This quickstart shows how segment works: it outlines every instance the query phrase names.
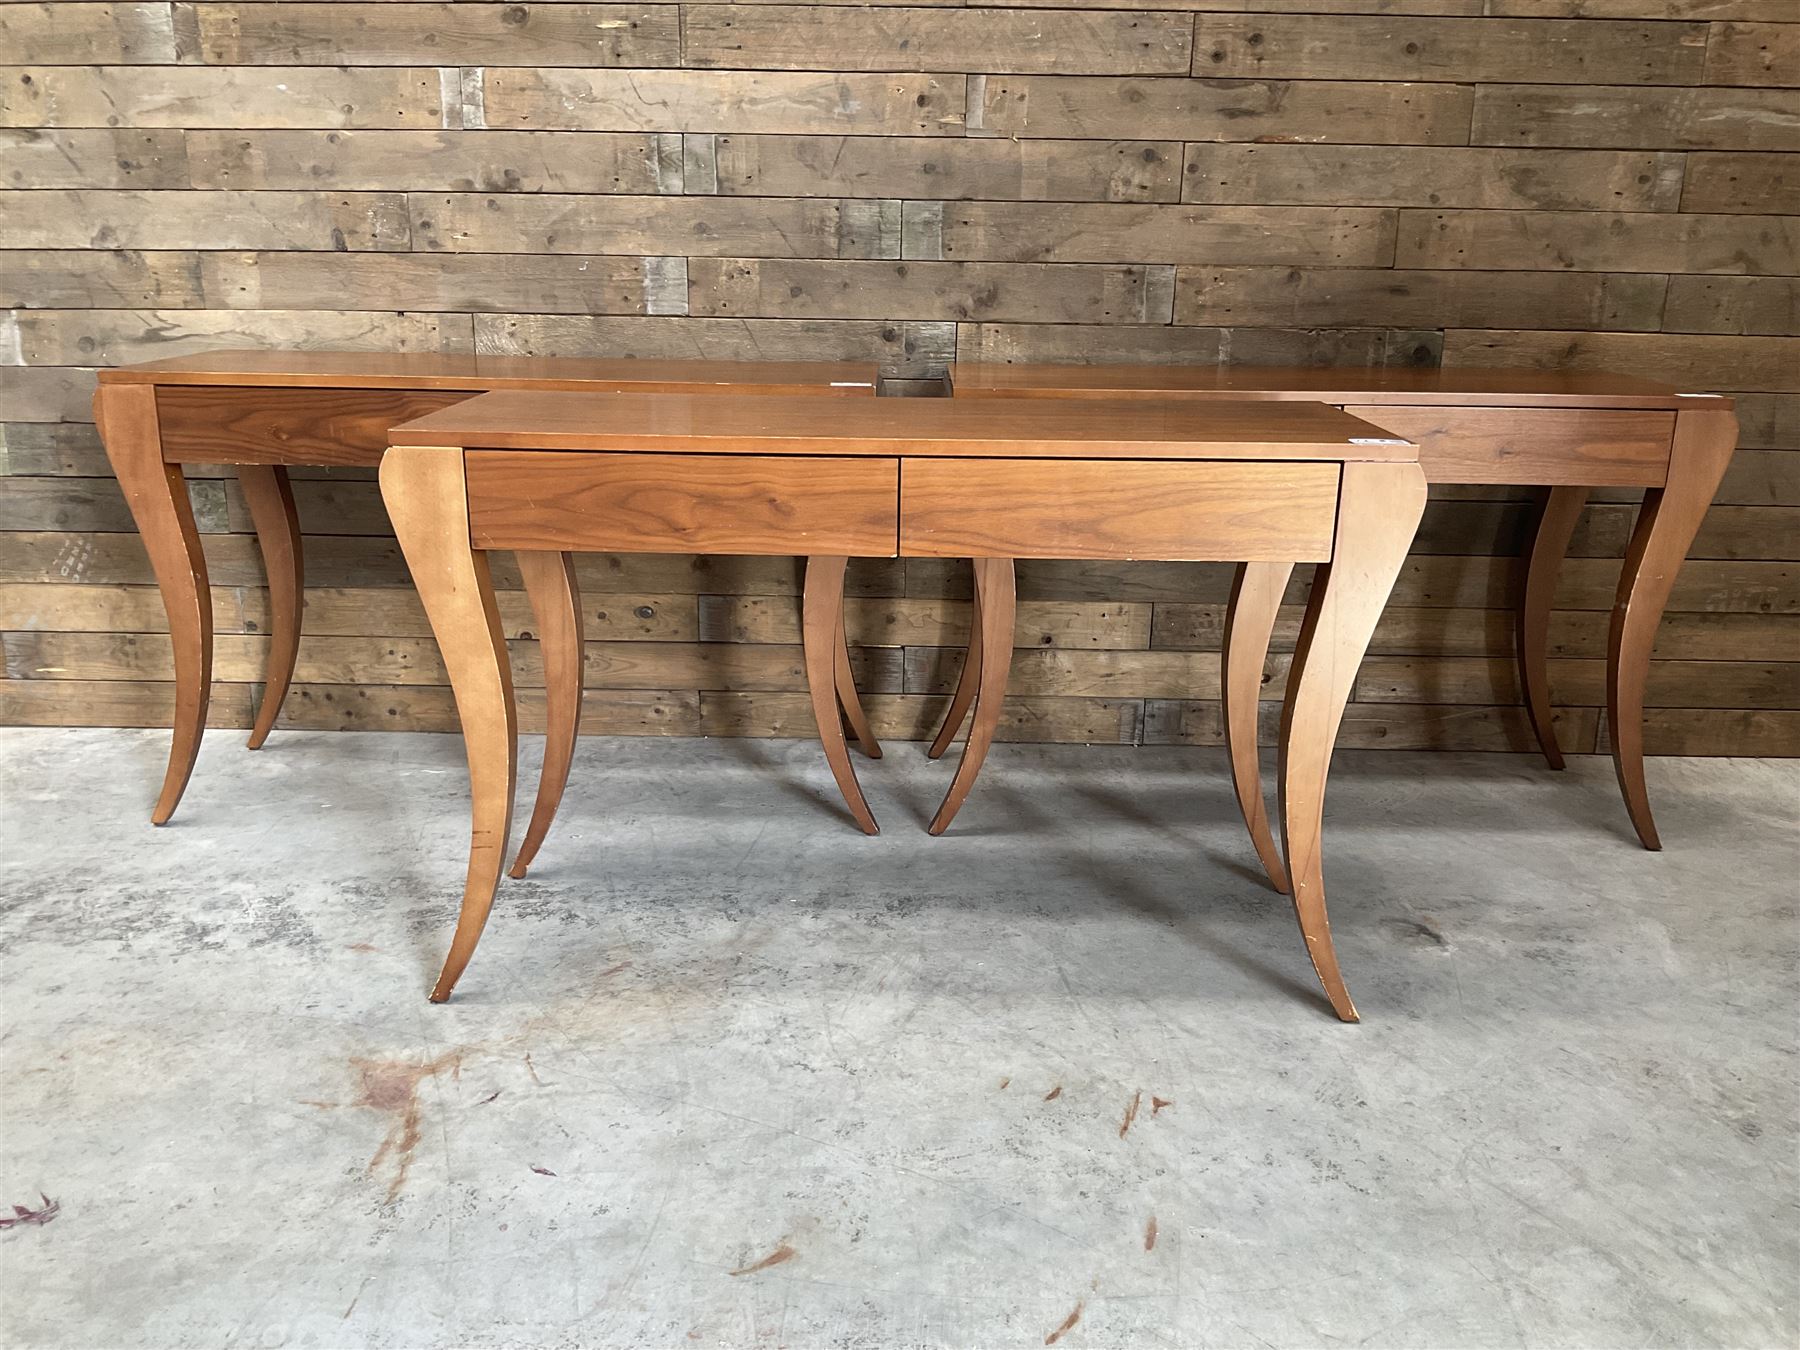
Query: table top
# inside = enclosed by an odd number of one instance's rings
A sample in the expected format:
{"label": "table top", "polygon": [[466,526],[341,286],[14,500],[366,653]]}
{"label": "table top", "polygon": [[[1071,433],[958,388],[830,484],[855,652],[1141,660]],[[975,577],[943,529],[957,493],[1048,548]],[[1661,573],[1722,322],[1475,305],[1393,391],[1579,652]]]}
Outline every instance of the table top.
{"label": "table top", "polygon": [[1212,402],[1148,399],[1069,402],[892,398],[830,402],[805,397],[505,391],[485,394],[389,429],[389,444],[504,449],[862,456],[975,456],[1021,458],[1146,459],[1417,460],[1417,446],[1321,402]]}
{"label": "table top", "polygon": [[878,366],[872,362],[789,362],[566,358],[418,353],[238,350],[218,350],[101,370],[100,383],[477,390],[524,387],[536,389],[614,387],[646,390],[691,388],[696,385],[753,385],[765,389],[815,390],[868,395],[876,393]]}
{"label": "table top", "polygon": [[[1032,398],[1108,398],[1134,392],[1184,398],[1320,400],[1327,403],[1483,406],[1524,406],[1677,409],[1698,401],[1672,387],[1628,376],[1604,373],[1519,369],[1380,367],[1307,367],[1092,365],[1088,366],[957,363],[949,367],[954,393],[965,396]],[[1729,405],[1729,400],[1708,398],[1707,402]]]}

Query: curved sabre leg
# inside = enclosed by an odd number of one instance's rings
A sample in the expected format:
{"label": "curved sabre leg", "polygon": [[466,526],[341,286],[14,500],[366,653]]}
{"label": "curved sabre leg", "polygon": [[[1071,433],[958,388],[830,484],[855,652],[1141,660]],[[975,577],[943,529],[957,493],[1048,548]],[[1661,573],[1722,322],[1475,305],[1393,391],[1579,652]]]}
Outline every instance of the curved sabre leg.
{"label": "curved sabre leg", "polygon": [[164,464],[154,389],[147,384],[101,384],[94,399],[94,412],[104,446],[149,556],[168,619],[172,644],[176,691],[171,747],[163,783],[151,817],[154,825],[166,824],[177,807],[195,764],[207,719],[213,663],[213,617],[207,568],[180,464]]}
{"label": "curved sabre leg", "polygon": [[866,835],[877,835],[880,830],[865,800],[849,756],[837,690],[837,660],[842,648],[841,635],[844,579],[848,558],[840,556],[811,556],[807,561],[803,594],[802,629],[805,665],[810,699],[825,757],[855,822]]}
{"label": "curved sabre leg", "polygon": [[1281,733],[1280,796],[1284,839],[1296,915],[1315,971],[1337,1016],[1346,1023],[1359,1020],[1335,955],[1325,901],[1322,865],[1323,799],[1333,746],[1357,672],[1422,515],[1427,485],[1417,463],[1352,463],[1344,464],[1333,561],[1318,568],[1290,675]]}
{"label": "curved sabre leg", "polygon": [[542,769],[533,811],[524,840],[508,874],[516,879],[523,878],[548,833],[566,788],[578,735],[583,689],[583,619],[572,554],[549,551],[518,551],[516,557],[535,618],[544,665],[546,698],[546,735]]}
{"label": "curved sabre leg", "polygon": [[295,503],[285,466],[276,465],[238,465],[237,474],[251,517],[264,563],[270,599],[270,648],[261,703],[247,744],[250,749],[261,748],[274,726],[294,674],[302,623],[304,578],[302,542]]}
{"label": "curved sabre leg", "polygon": [[963,665],[950,703],[947,708],[941,725],[927,752],[929,759],[941,758],[955,738],[975,700],[980,680],[982,661],[981,632],[981,603],[978,587],[971,608],[969,637]]}
{"label": "curved sabre leg", "polygon": [[1697,408],[1678,414],[1666,487],[1647,492],[1628,550],[1611,622],[1608,663],[1608,724],[1617,776],[1634,827],[1645,849],[1658,850],[1661,845],[1649,803],[1644,771],[1643,720],[1645,689],[1656,632],[1676,579],[1736,446],[1739,425],[1733,411]]}
{"label": "curved sabre leg", "polygon": [[1237,801],[1257,855],[1275,891],[1289,894],[1289,880],[1267,816],[1258,755],[1258,714],[1264,667],[1283,596],[1295,566],[1290,563],[1242,563],[1238,568],[1230,597],[1223,639],[1221,696],[1223,729]]}
{"label": "curved sabre leg", "polygon": [[510,662],[501,627],[486,552],[471,548],[462,450],[436,447],[398,447],[387,450],[379,470],[383,499],[436,638],[450,678],[465,741],[471,792],[471,840],[462,906],[448,956],[430,997],[432,1002],[446,1002],[472,956],[490,913],[507,850],[516,778],[516,712]]}
{"label": "curved sabre leg", "polygon": [[1550,769],[1564,769],[1564,759],[1557,740],[1550,694],[1547,663],[1549,627],[1559,571],[1590,492],[1587,488],[1562,486],[1550,488],[1542,501],[1529,556],[1523,599],[1518,618],[1518,656],[1521,683],[1532,727]]}
{"label": "curved sabre leg", "polygon": [[840,616],[834,670],[834,679],[837,700],[863,753],[871,759],[881,759],[882,751],[861,703],[850,661],[845,625]]}
{"label": "curved sabre leg", "polygon": [[1013,645],[1016,596],[1014,567],[1012,558],[976,558],[976,588],[981,612],[980,643],[982,654],[978,687],[969,734],[953,780],[927,831],[933,836],[943,834],[970,793],[999,726]]}

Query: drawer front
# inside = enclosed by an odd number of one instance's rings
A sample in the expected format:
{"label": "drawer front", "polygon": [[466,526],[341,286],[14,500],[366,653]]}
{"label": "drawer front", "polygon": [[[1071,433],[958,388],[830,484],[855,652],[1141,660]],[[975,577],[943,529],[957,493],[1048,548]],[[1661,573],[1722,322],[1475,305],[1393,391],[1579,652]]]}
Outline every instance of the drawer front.
{"label": "drawer front", "polygon": [[623,552],[894,556],[898,521],[898,463],[895,459],[470,450],[465,455],[472,543],[477,547]]}
{"label": "drawer front", "polygon": [[165,462],[333,465],[376,465],[386,447],[390,427],[449,406],[472,396],[466,391],[349,390],[325,388],[162,386],[155,395]]}
{"label": "drawer front", "polygon": [[1674,413],[1652,411],[1504,408],[1458,408],[1351,405],[1344,410],[1420,445],[1420,463],[1431,483],[1451,483],[1604,486],[1660,486],[1665,482],[1674,425]]}
{"label": "drawer front", "polygon": [[965,556],[1220,561],[1321,561],[1329,559],[1334,535],[1339,465],[1320,463],[1165,462],[1065,460],[908,459],[902,463],[900,550],[902,556],[961,557]]}

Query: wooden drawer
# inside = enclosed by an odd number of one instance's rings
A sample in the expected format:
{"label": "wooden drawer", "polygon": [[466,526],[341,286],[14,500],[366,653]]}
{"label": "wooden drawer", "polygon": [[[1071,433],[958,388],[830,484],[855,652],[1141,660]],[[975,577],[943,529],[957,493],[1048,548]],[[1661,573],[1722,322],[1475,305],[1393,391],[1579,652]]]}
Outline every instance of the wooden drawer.
{"label": "wooden drawer", "polygon": [[185,386],[159,386],[155,397],[165,462],[337,465],[376,465],[386,448],[390,427],[470,398],[471,392],[308,388]]}
{"label": "wooden drawer", "polygon": [[733,554],[894,556],[897,536],[898,462],[890,458],[853,458],[470,450],[465,455],[472,541],[476,547],[623,552],[707,552]]}
{"label": "wooden drawer", "polygon": [[963,557],[967,556],[1222,561],[1324,561],[1331,555],[1340,467],[1326,463],[1096,461],[1088,460],[907,459],[902,466],[900,553],[904,556]]}
{"label": "wooden drawer", "polygon": [[1452,483],[1602,486],[1660,486],[1665,482],[1675,414],[1657,411],[1508,408],[1459,408],[1350,405],[1344,410],[1420,445],[1420,463],[1431,483]]}

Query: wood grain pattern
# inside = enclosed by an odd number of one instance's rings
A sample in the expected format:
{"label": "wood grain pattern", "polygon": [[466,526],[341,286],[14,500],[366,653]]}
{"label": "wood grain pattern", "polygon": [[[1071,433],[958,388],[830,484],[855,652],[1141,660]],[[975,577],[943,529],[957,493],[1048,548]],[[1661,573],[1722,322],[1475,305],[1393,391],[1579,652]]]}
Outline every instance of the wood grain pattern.
{"label": "wood grain pattern", "polygon": [[1332,81],[1124,80],[1077,76],[992,76],[984,79],[977,104],[972,95],[968,127],[970,134],[1025,137],[1148,137],[1203,141],[1254,141],[1269,135],[1308,141],[1390,144],[1467,144],[1472,94],[1467,87],[1442,84],[1357,83]]}
{"label": "wood grain pattern", "polygon": [[722,135],[708,138],[690,137],[690,152],[706,171],[686,190],[734,195],[771,196],[829,195],[884,198],[1073,201],[1175,201],[1181,192],[1181,145],[1174,141],[1055,141],[948,140],[939,137],[788,136]]}
{"label": "wood grain pattern", "polygon": [[673,460],[653,455],[471,451],[467,458],[472,538],[478,548],[603,551],[891,555],[894,551],[899,471],[894,460],[689,455]]}
{"label": "wood grain pattern", "polygon": [[1351,405],[1345,409],[1419,445],[1421,461],[1431,482],[1660,486],[1666,470],[1675,415],[1662,412],[1519,410],[1465,410]]}
{"label": "wood grain pattern", "polygon": [[757,4],[752,6],[692,4],[684,6],[682,53],[685,65],[737,69],[809,69],[817,64],[820,52],[830,52],[838,69],[1044,73],[1181,74],[1188,70],[1193,37],[1192,25],[1177,15],[1157,12],[1033,13],[932,8],[880,7],[865,10],[814,5]]}
{"label": "wood grain pattern", "polygon": [[[1024,461],[911,459],[903,463],[899,550],[903,556],[948,557],[1146,558],[1201,561],[1264,560],[1320,561],[1330,557],[1338,477],[1336,465],[1188,464],[1071,460],[1046,475],[1040,465]],[[991,509],[998,500],[1009,504],[1004,514]]]}
{"label": "wood grain pattern", "polygon": [[606,67],[654,67],[680,64],[680,17],[677,5],[559,3],[533,6],[433,3],[334,3],[329,7],[278,0],[260,3],[196,3],[192,9],[200,56],[208,64],[225,66],[307,64],[326,66],[490,65]]}
{"label": "wood grain pattern", "polygon": [[415,67],[351,70],[297,66],[261,67],[8,65],[0,68],[0,127],[313,127],[328,128],[444,126],[450,112],[436,68]]}
{"label": "wood grain pattern", "polygon": [[1209,19],[1194,53],[1194,74],[1231,78],[1334,79],[1414,81],[1448,80],[1487,83],[1680,85],[1698,83],[1703,73],[1723,84],[1711,71],[1706,24],[1593,20],[1576,28],[1557,21],[1495,18],[1284,15],[1257,14]]}
{"label": "wood grain pattern", "polygon": [[505,68],[491,71],[483,81],[483,120],[490,127],[588,130],[787,134],[873,134],[948,135],[961,133],[966,82],[962,76],[761,72],[740,75],[700,71],[624,72]]}
{"label": "wood grain pattern", "polygon": [[387,445],[387,431],[392,426],[460,401],[466,394],[369,390],[280,390],[198,386],[157,388],[155,396],[163,429],[164,456],[172,462],[289,462],[378,465]]}
{"label": "wood grain pattern", "polygon": [[533,192],[649,194],[681,190],[679,137],[643,132],[573,132],[485,130],[474,136],[455,130],[196,130],[185,133],[186,172],[181,183],[146,183],[142,186],[181,186],[225,190],[374,190],[400,182],[413,192]]}
{"label": "wood grain pattern", "polygon": [[[1200,143],[1187,145],[1181,193],[1183,201],[1246,205],[1265,204],[1448,207],[1475,209],[1673,211],[1683,200],[1685,169],[1687,192],[1692,192],[1695,161],[1705,157],[1658,152],[1569,150],[1560,151],[1428,146],[1368,146]],[[1763,213],[1777,208],[1770,206],[1749,208]],[[1696,210],[1728,210],[1702,204]]]}

